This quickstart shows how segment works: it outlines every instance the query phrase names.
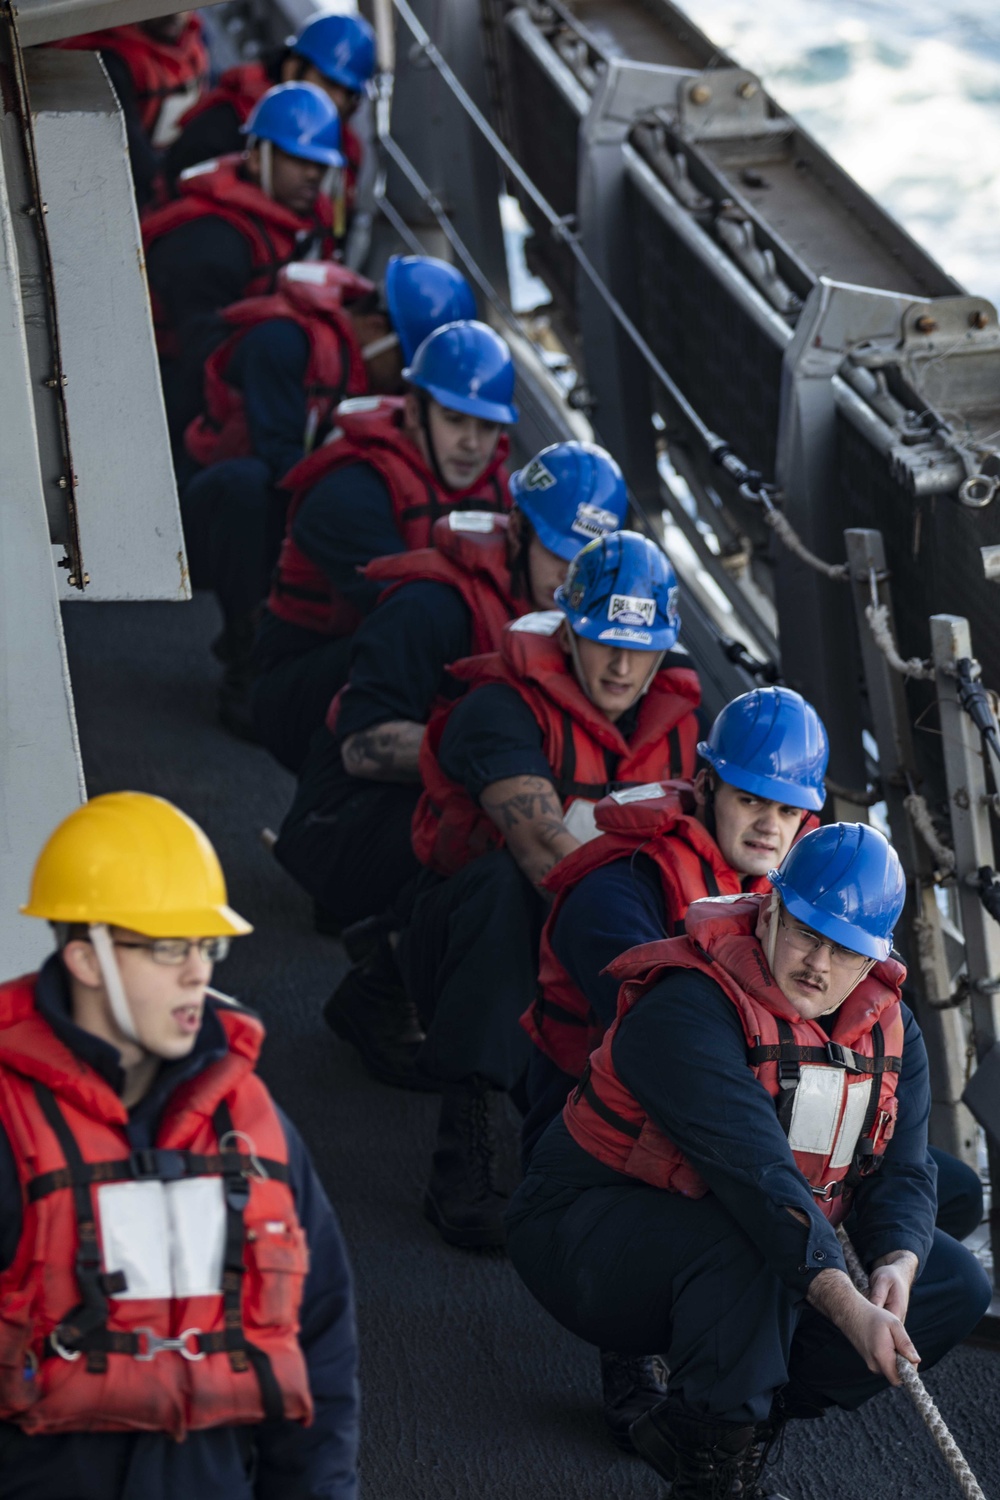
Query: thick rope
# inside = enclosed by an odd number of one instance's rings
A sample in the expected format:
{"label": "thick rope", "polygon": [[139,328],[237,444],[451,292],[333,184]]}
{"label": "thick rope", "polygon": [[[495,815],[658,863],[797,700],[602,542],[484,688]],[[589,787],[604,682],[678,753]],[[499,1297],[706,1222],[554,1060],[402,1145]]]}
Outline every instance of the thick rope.
{"label": "thick rope", "polygon": [[847,580],[850,575],[848,564],[830,564],[809,550],[785,515],[761,495],[764,502],[764,521],[776,534],[785,546],[808,565],[828,578],[839,581]]}
{"label": "thick rope", "polygon": [[[904,1387],[938,1447],[948,1467],[966,1500],[987,1500],[985,1495],[949,1430],[933,1400],[913,1366],[901,1355],[897,1355],[897,1369]],[[837,1231],[851,1278],[858,1290],[867,1296],[870,1282],[855,1249],[844,1229],[841,1225]]]}
{"label": "thick rope", "polygon": [[925,798],[917,793],[910,793],[904,798],[903,805],[913,824],[929,848],[943,873],[953,873],[956,866],[956,857],[954,851],[943,842],[935,827]]}
{"label": "thick rope", "polygon": [[875,642],[894,670],[904,676],[920,680],[934,680],[935,671],[932,663],[916,657],[904,659],[899,654],[889,623],[889,608],[887,604],[869,604],[864,611]]}

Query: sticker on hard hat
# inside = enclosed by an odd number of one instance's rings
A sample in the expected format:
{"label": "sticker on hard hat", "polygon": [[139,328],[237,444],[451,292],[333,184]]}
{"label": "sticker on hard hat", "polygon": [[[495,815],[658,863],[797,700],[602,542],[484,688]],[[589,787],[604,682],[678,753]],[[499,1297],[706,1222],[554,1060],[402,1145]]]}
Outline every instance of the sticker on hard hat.
{"label": "sticker on hard hat", "polygon": [[619,524],[618,518],[614,513],[589,503],[580,503],[575,518],[571,525],[571,531],[591,539],[597,539],[617,529]]}
{"label": "sticker on hard hat", "polygon": [[456,510],[450,512],[448,518],[449,528],[455,532],[489,534],[493,531],[496,518],[492,512],[473,510]]}
{"label": "sticker on hard hat", "polygon": [[602,642],[616,642],[627,645],[638,646],[652,646],[653,640],[651,632],[633,627],[614,627],[598,633],[597,641]]}
{"label": "sticker on hard hat", "polygon": [[612,594],[608,606],[608,623],[626,626],[651,626],[655,623],[656,611],[656,600],[649,598]]}
{"label": "sticker on hard hat", "polygon": [[562,612],[554,610],[534,612],[524,616],[510,623],[506,628],[512,631],[548,636],[554,635],[565,618]]}
{"label": "sticker on hard hat", "polygon": [[556,478],[539,459],[535,458],[519,473],[519,485],[526,490],[547,490],[556,484]]}
{"label": "sticker on hard hat", "polygon": [[650,783],[614,791],[610,794],[613,801],[620,805],[626,805],[636,802],[656,799],[664,795],[665,789],[661,783]]}

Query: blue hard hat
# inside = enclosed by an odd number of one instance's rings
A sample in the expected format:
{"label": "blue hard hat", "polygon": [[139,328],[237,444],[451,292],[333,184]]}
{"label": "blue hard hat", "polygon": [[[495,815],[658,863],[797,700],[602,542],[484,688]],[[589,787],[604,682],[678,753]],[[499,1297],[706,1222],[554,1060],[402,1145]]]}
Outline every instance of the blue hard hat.
{"label": "blue hard hat", "polygon": [[241,129],[249,138],[267,140],[289,155],[333,167],[342,167],[345,161],[341,148],[340,118],[335,106],[323,90],[314,84],[290,82],[276,86],[264,94]]}
{"label": "blue hard hat", "polygon": [[513,401],[515,370],[510,351],[505,341],[485,324],[472,320],[452,322],[439,327],[420,344],[409,366],[403,370],[403,377],[413,386],[424,391],[442,406],[486,421],[504,424],[516,422],[519,415]]}
{"label": "blue hard hat", "polygon": [[477,312],[474,295],[465,278],[455,267],[435,257],[394,255],[389,260],[385,275],[385,295],[392,324],[399,339],[404,361],[411,364],[419,346],[431,333],[446,323],[474,320]]}
{"label": "blue hard hat", "polygon": [[894,926],[901,913],[905,897],[905,877],[896,852],[881,833],[867,824],[835,823],[811,831],[793,845],[778,870],[769,871],[769,878],[789,913],[822,936],[870,959],[885,960],[892,950]]}
{"label": "blue hard hat", "polygon": [[326,79],[356,93],[364,93],[375,69],[375,34],[370,24],[361,17],[334,13],[316,16],[305,25],[297,36],[290,39],[287,45],[294,54],[309,60]]}
{"label": "blue hard hat", "polygon": [[572,560],[565,582],[554,595],[575,634],[605,644],[613,644],[636,650],[663,651],[674,647],[680,628],[677,579],[672,566],[664,551],[641,534],[626,530],[614,532],[590,542]]}
{"label": "blue hard hat", "polygon": [[822,808],[826,797],[824,782],[829,753],[827,733],[816,711],[802,696],[790,688],[773,686],[754,690],[732,700],[717,716],[706,740],[698,743],[698,751],[724,782],[748,793],[799,808],[816,811]]}
{"label": "blue hard hat", "polygon": [[548,446],[512,477],[509,486],[516,506],[526,515],[543,545],[564,560],[571,561],[585,542],[596,539],[620,528],[626,517],[628,501],[624,479],[618,464],[603,448],[591,443],[568,441]]}

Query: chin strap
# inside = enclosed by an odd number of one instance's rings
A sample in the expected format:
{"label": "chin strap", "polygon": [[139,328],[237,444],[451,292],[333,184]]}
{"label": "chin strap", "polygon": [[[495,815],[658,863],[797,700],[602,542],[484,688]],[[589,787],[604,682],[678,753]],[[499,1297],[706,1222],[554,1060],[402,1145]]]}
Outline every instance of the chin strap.
{"label": "chin strap", "polygon": [[770,918],[768,927],[767,942],[765,951],[768,964],[773,977],[774,969],[774,957],[778,931],[778,915],[780,904],[780,898],[777,890],[772,889],[769,904],[769,910]]}
{"label": "chin strap", "polygon": [[361,358],[366,363],[399,346],[399,338],[395,332],[386,334],[362,347],[361,352]]}
{"label": "chin strap", "polygon": [[273,160],[272,143],[265,139],[260,139],[255,142],[258,146],[260,157],[260,185],[262,190],[269,198],[273,198]]}
{"label": "chin strap", "polygon": [[137,1045],[141,1045],[134,1024],[107,925],[100,923],[89,924],[89,933],[98,962],[104,986],[115,1022],[122,1035]]}

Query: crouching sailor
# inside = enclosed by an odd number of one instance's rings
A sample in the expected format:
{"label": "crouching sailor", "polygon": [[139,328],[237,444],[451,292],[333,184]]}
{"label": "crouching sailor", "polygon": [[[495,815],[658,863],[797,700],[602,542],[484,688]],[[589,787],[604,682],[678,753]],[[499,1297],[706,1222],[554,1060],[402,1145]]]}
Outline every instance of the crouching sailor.
{"label": "crouching sailor", "polygon": [[[593,1343],[636,1354],[664,1352],[670,1367],[670,1393],[631,1426],[633,1445],[671,1485],[673,1500],[766,1500],[760,1477],[766,1447],[786,1418],[820,1415],[828,1404],[852,1410],[898,1378],[895,1355],[930,1366],[971,1330],[990,1302],[990,1283],[969,1252],[935,1226],[934,1166],[927,1156],[928,1071],[923,1039],[899,992],[905,971],[891,954],[893,929],[904,904],[904,879],[896,854],[880,834],[866,825],[834,824],[803,835],[770,878],[774,892],[696,901],[688,910],[685,936],[636,947],[615,962],[622,987],[618,1015],[562,1113],[541,1138],[508,1215],[508,1252],[527,1286],[564,1326]],[[868,1299],[853,1289],[834,1227],[849,1213],[848,1228],[872,1281]]]}
{"label": "crouching sailor", "polygon": [[98,796],[57,827],[39,857],[25,914],[51,921],[58,948],[39,971],[0,988],[0,1491],[41,1500],[126,1500],[185,1495],[195,1500],[356,1499],[356,1343],[350,1278],[339,1228],[300,1139],[253,1071],[264,1033],[256,1018],[209,988],[213,965],[250,925],[229,908],[219,860],[201,830],[168,802],[139,793]]}

